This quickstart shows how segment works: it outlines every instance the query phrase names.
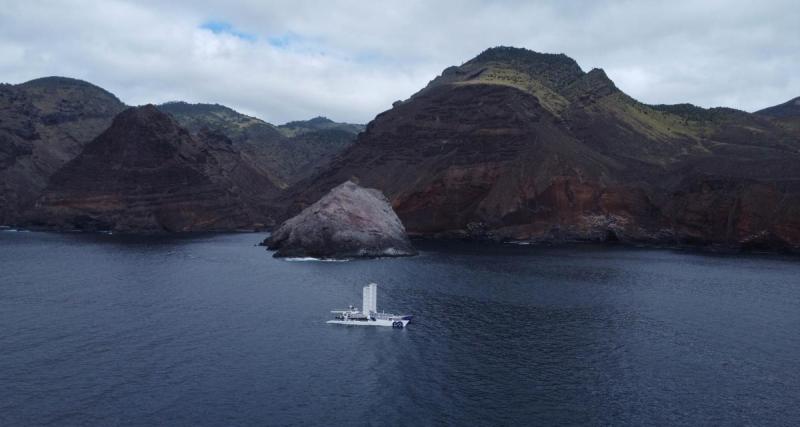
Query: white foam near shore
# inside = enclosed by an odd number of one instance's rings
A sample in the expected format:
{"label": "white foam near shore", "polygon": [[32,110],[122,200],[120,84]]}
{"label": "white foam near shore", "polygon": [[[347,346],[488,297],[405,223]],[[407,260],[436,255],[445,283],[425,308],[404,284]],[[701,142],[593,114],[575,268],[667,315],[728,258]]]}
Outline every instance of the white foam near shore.
{"label": "white foam near shore", "polygon": [[296,257],[292,258],[284,258],[284,260],[294,262],[346,262],[351,260],[349,259],[329,259],[325,258],[303,257]]}

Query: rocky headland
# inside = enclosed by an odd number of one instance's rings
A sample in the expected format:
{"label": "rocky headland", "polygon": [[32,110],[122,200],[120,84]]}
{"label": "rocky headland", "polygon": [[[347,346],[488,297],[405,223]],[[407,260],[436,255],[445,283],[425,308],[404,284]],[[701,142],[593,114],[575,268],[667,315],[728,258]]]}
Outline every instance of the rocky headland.
{"label": "rocky headland", "polygon": [[356,178],[363,185],[383,191],[411,235],[537,242],[589,241],[619,241],[628,243],[734,249],[800,250],[800,132],[791,123],[795,100],[781,107],[779,121],[772,110],[754,114],[728,108],[705,109],[688,104],[647,106],[619,90],[600,68],[585,73],[574,60],[563,54],[545,54],[517,48],[491,48],[461,66],[449,67],[420,91],[377,116],[350,146],[323,171],[290,187],[282,196],[289,216],[346,179]]}

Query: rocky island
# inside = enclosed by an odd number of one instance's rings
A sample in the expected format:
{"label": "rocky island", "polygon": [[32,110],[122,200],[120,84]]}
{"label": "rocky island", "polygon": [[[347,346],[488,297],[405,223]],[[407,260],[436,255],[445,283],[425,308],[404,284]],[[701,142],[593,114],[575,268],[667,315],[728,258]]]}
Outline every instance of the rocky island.
{"label": "rocky island", "polygon": [[274,257],[285,257],[345,258],[364,257],[407,256],[417,254],[407,236],[403,225],[386,198],[380,191],[361,187],[351,181],[347,181],[331,190],[319,200],[282,224],[262,243],[272,250],[276,250]]}

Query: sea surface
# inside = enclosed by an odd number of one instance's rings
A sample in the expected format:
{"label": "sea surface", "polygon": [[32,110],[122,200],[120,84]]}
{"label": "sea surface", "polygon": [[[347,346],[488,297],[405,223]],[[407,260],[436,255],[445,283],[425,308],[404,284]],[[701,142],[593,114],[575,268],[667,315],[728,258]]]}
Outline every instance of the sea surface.
{"label": "sea surface", "polygon": [[[0,425],[327,425],[762,425],[800,425],[800,259],[780,256],[725,256],[663,250],[587,245],[562,247],[421,243],[419,257],[345,262],[288,261],[275,259],[258,244],[263,234],[231,234],[165,238],[2,231],[0,235]],[[362,285],[378,282],[378,308],[417,316],[406,329],[328,325],[329,310],[360,303]]]}

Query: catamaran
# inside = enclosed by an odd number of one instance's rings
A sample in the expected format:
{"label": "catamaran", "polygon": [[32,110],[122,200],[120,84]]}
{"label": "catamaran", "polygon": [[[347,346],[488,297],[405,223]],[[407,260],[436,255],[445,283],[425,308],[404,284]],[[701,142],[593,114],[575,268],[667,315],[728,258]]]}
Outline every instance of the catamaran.
{"label": "catamaran", "polygon": [[363,288],[363,301],[361,310],[351,305],[347,310],[331,310],[334,315],[334,319],[326,322],[330,324],[356,325],[379,326],[390,326],[396,328],[404,328],[410,321],[413,316],[409,315],[396,315],[377,311],[377,284],[371,283]]}

